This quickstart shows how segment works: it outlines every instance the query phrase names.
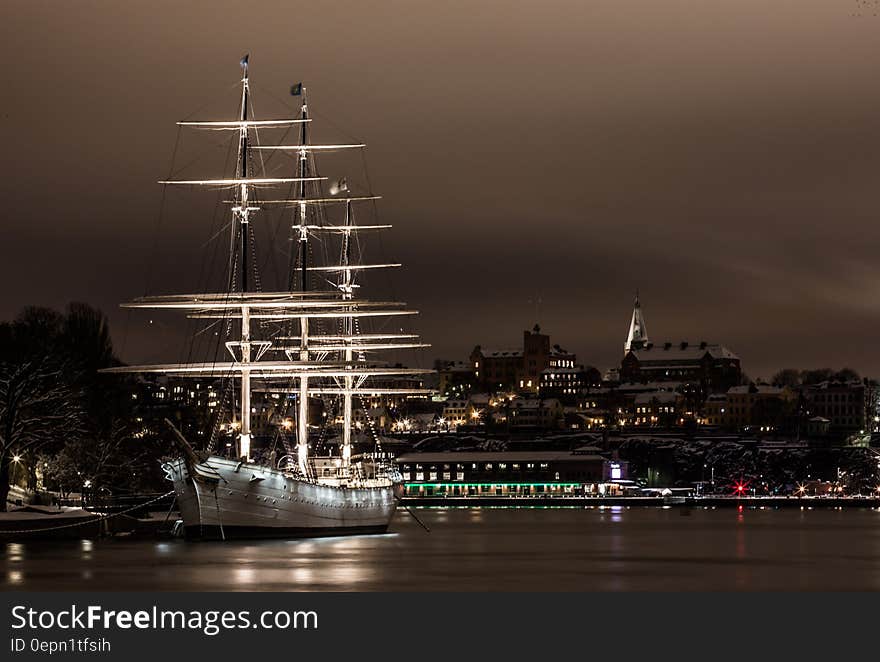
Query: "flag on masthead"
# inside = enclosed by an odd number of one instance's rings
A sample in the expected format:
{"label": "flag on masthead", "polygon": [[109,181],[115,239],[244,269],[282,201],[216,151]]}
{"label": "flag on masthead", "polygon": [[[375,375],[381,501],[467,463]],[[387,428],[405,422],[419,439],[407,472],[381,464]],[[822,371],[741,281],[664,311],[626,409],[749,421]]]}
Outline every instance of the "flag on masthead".
{"label": "flag on masthead", "polygon": [[344,192],[348,192],[349,190],[347,183],[346,178],[342,178],[332,182],[329,190],[331,195],[336,195]]}
{"label": "flag on masthead", "polygon": [[240,62],[240,65],[245,68],[249,65],[248,64],[249,54],[245,54],[242,58]]}
{"label": "flag on masthead", "polygon": [[303,82],[299,82],[291,86],[290,94],[293,96],[301,96],[303,89]]}

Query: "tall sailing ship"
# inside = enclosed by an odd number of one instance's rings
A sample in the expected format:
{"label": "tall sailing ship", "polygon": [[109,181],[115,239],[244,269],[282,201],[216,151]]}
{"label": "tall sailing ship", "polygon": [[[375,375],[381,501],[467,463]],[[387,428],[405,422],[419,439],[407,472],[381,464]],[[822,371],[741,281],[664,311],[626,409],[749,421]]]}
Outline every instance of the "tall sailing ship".
{"label": "tall sailing ship", "polygon": [[[208,451],[195,450],[175,428],[182,456],[162,466],[173,485],[185,532],[193,538],[282,537],[385,532],[393,516],[401,490],[400,475],[383,452],[352,453],[353,411],[360,397],[428,395],[417,376],[431,371],[375,360],[379,352],[425,347],[414,334],[381,332],[361,332],[368,323],[417,314],[403,303],[362,298],[358,280],[365,271],[399,267],[397,263],[362,263],[360,234],[388,229],[390,225],[360,225],[354,214],[359,203],[370,203],[380,196],[351,194],[344,179],[332,184],[318,173],[316,155],[320,152],[363,149],[363,144],[311,144],[305,88],[299,83],[290,92],[302,101],[298,115],[288,119],[254,119],[252,111],[247,55],[243,59],[238,119],[227,121],[184,121],[182,127],[237,132],[236,170],[231,178],[161,181],[163,185],[227,189],[232,216],[226,291],[178,295],[145,296],[122,305],[127,308],[176,310],[226,331],[224,355],[207,362],[128,366],[107,371],[216,379],[230,385],[235,430],[234,454],[216,452],[216,425],[209,433]],[[292,256],[281,291],[260,291],[252,224],[260,210],[273,204],[290,208]],[[285,441],[284,454],[253,451],[252,418],[253,394],[261,392],[284,393],[293,411],[295,439]],[[321,399],[342,427],[335,455],[310,455],[309,399]],[[262,152],[279,151],[292,155],[291,176],[271,177],[256,169]],[[280,127],[299,134],[296,144],[264,145],[258,142],[261,134]],[[286,187],[293,195],[260,200],[260,193]],[[323,250],[311,250],[313,241],[319,241]],[[338,221],[329,221],[333,209]]]}

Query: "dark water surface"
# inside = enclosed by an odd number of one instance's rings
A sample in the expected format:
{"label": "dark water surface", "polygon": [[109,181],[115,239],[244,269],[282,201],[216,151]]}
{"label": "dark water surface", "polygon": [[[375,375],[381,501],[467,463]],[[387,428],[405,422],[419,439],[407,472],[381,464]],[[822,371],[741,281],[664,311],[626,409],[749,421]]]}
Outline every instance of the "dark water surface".
{"label": "dark water surface", "polygon": [[106,540],[53,543],[6,543],[0,558],[3,590],[117,590],[430,591],[711,590],[880,590],[880,511],[867,509],[777,510],[693,509],[686,516],[678,509],[608,507],[585,509],[423,509],[415,512],[433,529],[427,534],[408,514],[399,511],[388,535],[282,541],[191,543],[182,541]]}

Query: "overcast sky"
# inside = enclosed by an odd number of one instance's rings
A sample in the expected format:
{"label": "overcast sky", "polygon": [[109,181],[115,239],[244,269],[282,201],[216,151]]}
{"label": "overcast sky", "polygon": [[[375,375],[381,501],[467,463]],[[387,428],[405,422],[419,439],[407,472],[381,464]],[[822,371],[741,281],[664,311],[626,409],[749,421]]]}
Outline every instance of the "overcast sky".
{"label": "overcast sky", "polygon": [[[434,347],[427,355],[463,359],[474,345],[515,345],[535,321],[584,362],[605,368],[619,360],[635,290],[639,288],[652,341],[720,341],[739,354],[749,375],[768,377],[780,367],[850,367],[880,375],[877,335],[880,318],[880,18],[853,0],[652,0],[405,2],[215,2],[46,2],[14,0],[5,4],[0,53],[2,60],[3,239],[0,243],[0,317],[11,318],[26,303],[60,307],[70,300],[84,300],[107,310],[125,359],[179,358],[180,348],[143,318],[116,310],[118,301],[150,292],[190,291],[198,284],[213,208],[194,214],[178,194],[170,195],[157,228],[162,191],[154,182],[168,174],[178,132],[174,122],[200,110],[234,113],[239,57],[249,50],[257,111],[281,109],[291,82],[306,81],[311,106],[344,135],[366,141],[370,180],[382,199],[380,220],[396,226],[383,240],[383,254],[406,264],[393,278],[395,294],[423,312],[416,327]],[[218,174],[190,167],[188,175]]]}

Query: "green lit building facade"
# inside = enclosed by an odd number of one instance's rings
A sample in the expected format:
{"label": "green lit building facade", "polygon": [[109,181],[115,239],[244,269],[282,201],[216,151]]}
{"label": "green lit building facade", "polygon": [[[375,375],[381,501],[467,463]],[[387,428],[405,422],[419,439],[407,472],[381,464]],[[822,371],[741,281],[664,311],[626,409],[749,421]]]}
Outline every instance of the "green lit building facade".
{"label": "green lit building facade", "polygon": [[405,496],[418,497],[448,496],[461,497],[511,497],[615,494],[619,484],[627,481],[627,463],[610,459],[595,453],[528,451],[506,452],[482,452],[456,451],[435,453],[410,453],[399,457],[397,461],[405,482]]}

